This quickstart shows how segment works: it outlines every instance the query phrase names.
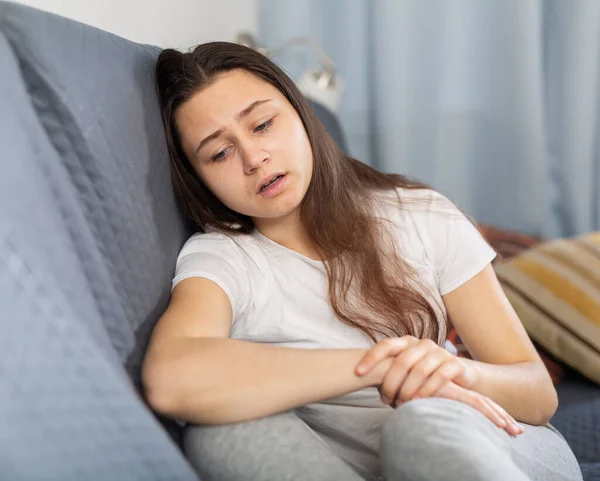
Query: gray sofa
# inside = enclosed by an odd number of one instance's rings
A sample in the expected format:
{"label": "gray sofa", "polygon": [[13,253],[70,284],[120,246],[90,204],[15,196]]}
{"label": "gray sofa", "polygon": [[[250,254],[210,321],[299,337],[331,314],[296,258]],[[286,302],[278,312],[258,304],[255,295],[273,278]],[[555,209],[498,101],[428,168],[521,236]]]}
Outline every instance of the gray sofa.
{"label": "gray sofa", "polygon": [[[192,231],[179,214],[172,194],[165,142],[154,90],[154,67],[159,48],[136,44],[91,27],[24,6],[0,1],[0,143],[3,147],[0,168],[0,464],[0,480],[198,480],[179,448],[179,426],[152,413],[140,395],[140,363],[153,325],[167,305],[176,254]],[[592,385],[589,398],[576,397],[560,414],[567,425],[574,419],[598,423],[599,397]],[[580,460],[589,479],[600,479],[598,437]],[[314,106],[333,135],[343,145],[338,123],[318,106]]]}

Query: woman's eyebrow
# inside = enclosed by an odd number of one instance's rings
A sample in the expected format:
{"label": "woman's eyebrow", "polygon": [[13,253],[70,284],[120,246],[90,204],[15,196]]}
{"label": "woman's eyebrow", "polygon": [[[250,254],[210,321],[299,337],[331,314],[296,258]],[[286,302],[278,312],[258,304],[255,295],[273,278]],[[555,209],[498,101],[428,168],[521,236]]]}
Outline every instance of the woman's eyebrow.
{"label": "woman's eyebrow", "polygon": [[[271,101],[273,99],[266,99],[260,100],[255,101],[248,106],[238,114],[238,118],[242,118],[248,115],[258,106],[267,102]],[[197,153],[205,144],[214,139],[218,137],[223,133],[223,129],[219,129],[206,137],[199,143],[195,151]]]}
{"label": "woman's eyebrow", "polygon": [[252,110],[258,106],[264,103],[271,101],[273,99],[266,99],[262,100],[258,100],[252,103],[247,107],[239,113],[238,118],[242,118],[246,116],[251,113]]}
{"label": "woman's eyebrow", "polygon": [[198,145],[194,153],[198,153],[203,146],[210,141],[218,137],[223,133],[223,129],[221,129],[214,132],[203,139]]}

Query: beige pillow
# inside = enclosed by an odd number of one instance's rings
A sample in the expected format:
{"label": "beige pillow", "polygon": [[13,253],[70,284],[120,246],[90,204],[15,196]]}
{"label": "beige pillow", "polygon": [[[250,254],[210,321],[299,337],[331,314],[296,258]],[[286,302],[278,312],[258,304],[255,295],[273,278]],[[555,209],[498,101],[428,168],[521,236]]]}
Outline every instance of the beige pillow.
{"label": "beige pillow", "polygon": [[600,385],[600,232],[594,232],[580,237],[544,242],[506,261],[496,264],[495,270],[507,296],[523,323],[530,337],[557,358]]}

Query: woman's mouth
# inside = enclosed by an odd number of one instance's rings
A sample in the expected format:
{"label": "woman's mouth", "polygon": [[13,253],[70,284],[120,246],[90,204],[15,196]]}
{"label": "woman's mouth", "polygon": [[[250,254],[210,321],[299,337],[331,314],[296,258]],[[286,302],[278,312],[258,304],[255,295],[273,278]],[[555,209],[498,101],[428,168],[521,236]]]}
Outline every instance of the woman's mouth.
{"label": "woman's mouth", "polygon": [[276,176],[267,183],[261,187],[258,194],[266,198],[271,198],[279,194],[284,189],[287,179],[287,174],[281,174]]}

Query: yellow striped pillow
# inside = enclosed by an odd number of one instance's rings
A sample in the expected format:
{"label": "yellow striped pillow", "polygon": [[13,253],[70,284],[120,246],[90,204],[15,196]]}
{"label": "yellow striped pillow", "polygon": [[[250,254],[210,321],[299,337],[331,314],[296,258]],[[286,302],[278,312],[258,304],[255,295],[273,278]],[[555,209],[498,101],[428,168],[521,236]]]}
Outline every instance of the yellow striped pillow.
{"label": "yellow striped pillow", "polygon": [[545,242],[495,266],[495,270],[507,296],[523,323],[531,338],[556,357],[595,382],[600,383],[600,231],[579,237]]}

